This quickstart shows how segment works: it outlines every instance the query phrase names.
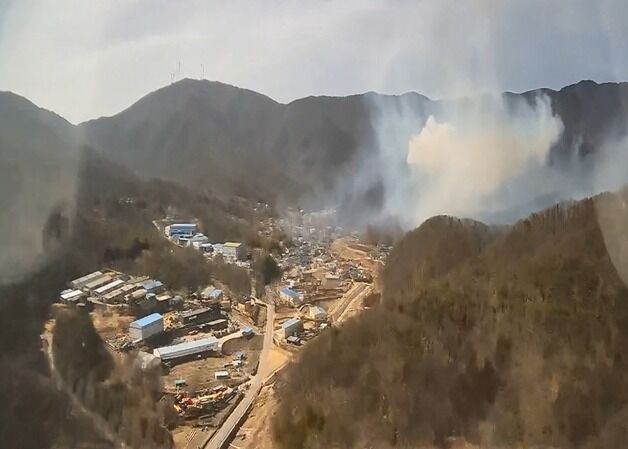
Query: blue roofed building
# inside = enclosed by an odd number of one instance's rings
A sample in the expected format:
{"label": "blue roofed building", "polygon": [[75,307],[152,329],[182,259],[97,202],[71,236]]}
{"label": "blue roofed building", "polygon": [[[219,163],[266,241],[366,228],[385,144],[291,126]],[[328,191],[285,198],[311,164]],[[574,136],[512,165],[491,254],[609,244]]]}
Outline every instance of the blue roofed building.
{"label": "blue roofed building", "polygon": [[220,300],[223,296],[223,291],[213,286],[209,286],[202,290],[202,291],[200,295],[202,300],[212,301],[216,301]]}
{"label": "blue roofed building", "polygon": [[129,336],[133,341],[144,340],[152,336],[163,332],[164,328],[162,315],[157,313],[153,313],[131,323],[129,329]]}
{"label": "blue roofed building", "polygon": [[146,281],[145,281],[141,284],[142,288],[148,293],[157,293],[161,292],[164,288],[164,286],[162,282],[157,280],[150,279]]}
{"label": "blue roofed building", "polygon": [[286,301],[294,306],[298,306],[302,305],[304,301],[304,297],[303,293],[298,292],[288,287],[280,289],[280,298]]}
{"label": "blue roofed building", "polygon": [[220,289],[216,288],[210,293],[208,299],[213,300],[219,300],[221,299],[223,295],[223,291]]}

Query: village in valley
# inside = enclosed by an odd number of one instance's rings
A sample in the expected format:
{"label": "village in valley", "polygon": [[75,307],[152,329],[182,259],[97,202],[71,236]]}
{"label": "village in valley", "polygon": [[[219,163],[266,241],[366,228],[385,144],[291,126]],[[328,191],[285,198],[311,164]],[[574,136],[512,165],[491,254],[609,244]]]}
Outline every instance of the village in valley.
{"label": "village in valley", "polygon": [[[260,250],[232,241],[215,243],[201,232],[203,225],[196,220],[163,219],[152,223],[171,244],[195,249],[208,261],[217,260],[246,269],[250,274],[252,286],[250,295],[238,295],[215,279],[195,291],[172,289],[162,281],[148,276],[126,274],[106,267],[70,281],[66,290],[60,292],[57,308],[78,308],[91,315],[95,328],[111,353],[120,361],[132,356],[142,371],[160,376],[162,387],[162,401],[173,410],[168,424],[178,448],[222,448],[228,442],[238,439],[237,447],[262,447],[270,438],[267,417],[275,400],[273,386],[278,374],[309,341],[377,302],[379,298],[378,274],[389,251],[389,246],[367,244],[335,225],[335,211],[306,212],[290,209],[282,218],[265,218],[261,225],[260,235],[270,235],[279,232],[289,237],[273,255],[280,275],[267,286],[257,285],[253,265]],[[46,339],[50,339],[54,318],[48,323]]]}

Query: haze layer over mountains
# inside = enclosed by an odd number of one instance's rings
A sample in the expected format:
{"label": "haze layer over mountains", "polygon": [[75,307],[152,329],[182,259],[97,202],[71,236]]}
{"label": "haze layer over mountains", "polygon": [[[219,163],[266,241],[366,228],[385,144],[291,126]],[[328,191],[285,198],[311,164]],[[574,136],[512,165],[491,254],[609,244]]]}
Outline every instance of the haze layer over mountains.
{"label": "haze layer over mountains", "polygon": [[[557,90],[541,89],[520,94],[482,95],[471,98],[433,100],[412,92],[397,97],[372,93],[342,97],[307,97],[284,105],[258,93],[217,82],[185,79],[149,94],[115,116],[96,119],[76,126],[12,93],[0,93],[0,150],[3,161],[1,204],[30,224],[12,234],[13,248],[20,248],[22,263],[29,264],[39,256],[43,243],[40,238],[30,239],[31,227],[41,230],[52,211],[71,211],[76,197],[77,160],[86,145],[116,164],[128,167],[140,177],[170,179],[199,191],[208,190],[226,199],[236,195],[255,201],[264,201],[278,207],[337,208],[342,222],[360,227],[393,222],[409,230],[431,216],[443,213],[480,219],[490,223],[510,222],[555,202],[620,187],[627,180],[623,168],[628,156],[624,138],[628,121],[628,84],[583,82]],[[38,166],[51,168],[46,174],[59,180],[55,189],[41,189],[34,180]],[[23,196],[41,198],[41,205],[26,204]],[[9,245],[3,265],[16,260]]]}

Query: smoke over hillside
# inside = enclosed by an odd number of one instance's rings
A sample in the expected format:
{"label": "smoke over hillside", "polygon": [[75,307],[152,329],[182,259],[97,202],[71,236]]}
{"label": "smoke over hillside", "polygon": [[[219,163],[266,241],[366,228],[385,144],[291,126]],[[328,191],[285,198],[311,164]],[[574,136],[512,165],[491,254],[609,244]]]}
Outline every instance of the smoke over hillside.
{"label": "smoke over hillside", "polygon": [[[447,121],[439,122],[431,115],[421,132],[409,139],[407,161],[411,168],[411,174],[419,179],[420,186],[419,197],[416,201],[415,218],[419,221],[436,214],[445,213],[467,216],[476,216],[486,211],[496,199],[507,190],[512,181],[545,164],[551,145],[558,138],[562,128],[561,120],[552,115],[548,98],[541,98],[532,105],[518,104],[514,111],[509,112],[506,105],[498,98],[490,98],[483,106],[453,107],[454,111],[447,111]],[[507,193],[501,206],[506,206],[514,200],[519,192],[514,192],[512,200]],[[528,192],[521,192],[520,197],[524,196]]]}
{"label": "smoke over hillside", "polygon": [[403,97],[394,103],[385,98],[373,97],[369,105],[373,132],[371,148],[360,153],[349,180],[339,184],[339,197],[348,203],[366,198],[371,207],[356,211],[352,217],[354,222],[380,223],[394,218],[406,229],[411,229],[431,216],[445,214],[470,217],[493,223],[510,223],[530,213],[559,201],[578,199],[607,190],[618,189],[628,181],[628,176],[622,168],[628,160],[628,141],[622,137],[626,123],[615,123],[602,130],[593,141],[585,141],[583,132],[573,133],[573,123],[567,128],[564,122],[565,112],[559,109],[563,106],[542,92],[517,96],[509,94],[480,96],[456,100],[433,102],[424,107]]}
{"label": "smoke over hillside", "polygon": [[0,202],[0,244],[2,248],[0,255],[0,284],[18,280],[32,273],[48,261],[48,257],[58,249],[60,241],[68,235],[74,209],[79,159],[79,145],[72,125],[56,115],[41,109],[21,97],[8,93],[0,93]]}

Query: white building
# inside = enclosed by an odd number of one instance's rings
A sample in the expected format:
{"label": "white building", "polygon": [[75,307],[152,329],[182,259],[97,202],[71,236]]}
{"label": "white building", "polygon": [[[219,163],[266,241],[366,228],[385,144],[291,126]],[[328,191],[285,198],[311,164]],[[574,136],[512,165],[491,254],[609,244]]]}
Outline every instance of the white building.
{"label": "white building", "polygon": [[187,242],[188,246],[190,246],[196,249],[200,249],[200,245],[209,243],[209,238],[203,234],[202,233],[198,233],[193,236],[189,238]]}
{"label": "white building", "polygon": [[106,273],[91,280],[84,285],[84,288],[90,291],[91,291],[112,281],[114,277],[112,274]]}
{"label": "white building", "polygon": [[337,289],[340,287],[341,281],[339,277],[337,276],[328,274],[322,279],[321,284],[321,288],[324,289]]}
{"label": "white building", "polygon": [[201,291],[200,295],[201,299],[206,300],[212,300],[212,301],[221,299],[223,295],[223,291],[222,290],[210,285]]}
{"label": "white building", "polygon": [[114,290],[115,289],[119,288],[124,285],[124,281],[120,279],[118,279],[110,282],[102,286],[95,289],[94,292],[97,296],[102,296],[109,292]]}
{"label": "white building", "polygon": [[70,290],[65,290],[61,292],[60,296],[60,300],[67,303],[73,303],[77,302],[84,297],[85,297],[85,293],[83,291],[76,289],[78,290],[74,290],[68,289]]}
{"label": "white building", "polygon": [[165,347],[158,348],[153,351],[154,355],[161,358],[162,361],[167,361],[199,354],[211,351],[216,352],[220,351],[220,344],[218,339],[214,336],[186,342]]}
{"label": "white building", "polygon": [[229,259],[236,260],[243,260],[246,256],[246,250],[245,246],[241,243],[237,242],[225,242],[222,246],[222,253],[224,257]]}
{"label": "white building", "polygon": [[310,306],[309,311],[309,317],[317,321],[323,321],[327,319],[327,313],[322,307],[318,306]]}

